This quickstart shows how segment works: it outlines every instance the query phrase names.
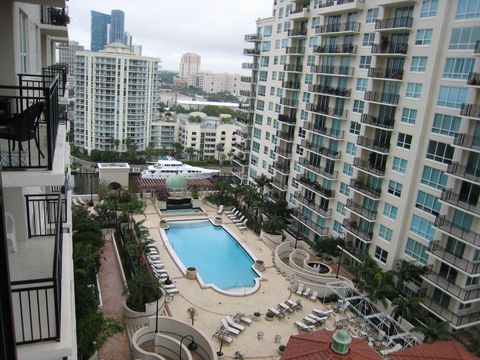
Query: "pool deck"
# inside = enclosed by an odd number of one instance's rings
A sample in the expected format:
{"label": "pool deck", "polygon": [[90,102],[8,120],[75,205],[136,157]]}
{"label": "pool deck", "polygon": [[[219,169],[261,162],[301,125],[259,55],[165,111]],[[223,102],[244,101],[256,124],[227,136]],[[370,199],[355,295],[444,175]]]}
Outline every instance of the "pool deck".
{"label": "pool deck", "polygon": [[[223,346],[223,351],[226,357],[233,357],[237,350],[246,358],[255,359],[277,359],[281,356],[276,352],[280,344],[286,344],[290,336],[299,333],[293,324],[309,314],[313,308],[326,309],[319,301],[314,302],[306,298],[302,298],[303,309],[286,315],[284,319],[275,318],[272,322],[265,319],[265,314],[270,307],[277,307],[278,303],[285,301],[290,298],[295,300],[300,297],[290,291],[290,282],[277,271],[273,263],[273,251],[253,232],[249,230],[241,232],[237,228],[226,215],[222,215],[223,223],[237,239],[246,245],[254,256],[258,259],[264,260],[266,269],[262,274],[264,278],[261,283],[258,291],[253,294],[245,296],[231,296],[222,294],[210,288],[202,289],[198,281],[186,279],[169,254],[163,243],[158,227],[160,217],[152,203],[148,203],[145,213],[146,217],[144,224],[149,230],[151,235],[159,249],[162,259],[170,275],[180,292],[167,306],[167,313],[174,318],[191,323],[187,308],[195,307],[198,313],[193,326],[210,338],[215,350],[219,351],[220,341],[212,336],[221,326],[221,319],[227,315],[234,315],[239,312],[251,317],[254,311],[262,314],[260,321],[254,321],[238,336],[231,336],[234,342]],[[212,219],[217,215],[217,209],[202,203],[202,207]],[[334,329],[335,316],[331,316],[322,328]],[[144,219],[144,215],[134,215],[136,221]],[[275,342],[276,335],[280,336],[280,342]],[[263,338],[258,337],[259,332],[263,333]]]}

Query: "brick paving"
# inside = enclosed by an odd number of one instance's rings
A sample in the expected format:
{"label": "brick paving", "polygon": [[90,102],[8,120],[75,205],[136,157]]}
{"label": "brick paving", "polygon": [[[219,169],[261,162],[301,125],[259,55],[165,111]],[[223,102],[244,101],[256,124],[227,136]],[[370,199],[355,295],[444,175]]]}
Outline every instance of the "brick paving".
{"label": "brick paving", "polygon": [[[123,315],[123,294],[124,288],[119,271],[114,251],[111,237],[108,233],[103,250],[103,255],[101,259],[101,265],[99,273],[99,279],[103,304],[103,308],[105,316],[114,318],[122,322]],[[98,354],[98,360],[130,360],[132,357],[126,331],[122,333],[116,334],[112,337],[103,345]]]}

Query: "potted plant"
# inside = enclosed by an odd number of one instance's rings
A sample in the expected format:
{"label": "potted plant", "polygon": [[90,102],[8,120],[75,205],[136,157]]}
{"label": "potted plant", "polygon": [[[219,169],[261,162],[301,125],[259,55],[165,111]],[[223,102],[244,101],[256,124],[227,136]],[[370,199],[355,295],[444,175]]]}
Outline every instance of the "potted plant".
{"label": "potted plant", "polygon": [[220,216],[216,216],[214,220],[214,222],[217,226],[218,225],[222,224],[222,217]]}
{"label": "potted plant", "polygon": [[189,267],[187,267],[186,271],[186,275],[185,275],[187,279],[189,279],[193,280],[197,278],[197,269],[195,267],[191,266]]}
{"label": "potted plant", "polygon": [[256,260],[255,263],[254,267],[258,270],[260,271],[264,271],[265,269],[264,261],[262,260]]}
{"label": "potted plant", "polygon": [[254,312],[253,315],[253,320],[256,321],[260,321],[261,317],[261,313],[259,312]]}
{"label": "potted plant", "polygon": [[262,226],[261,237],[262,239],[267,240],[275,244],[280,244],[282,241],[283,231],[286,227],[286,221],[282,217],[275,215],[269,219],[264,222]]}
{"label": "potted plant", "polygon": [[275,316],[276,315],[271,312],[269,310],[266,314],[266,320],[269,321],[273,321],[273,320]]}
{"label": "potted plant", "polygon": [[159,224],[160,228],[165,229],[166,229],[170,226],[168,226],[168,222],[164,219],[163,218],[161,219]]}
{"label": "potted plant", "polygon": [[281,355],[284,353],[286,346],[284,345],[280,345],[278,349],[278,354]]}

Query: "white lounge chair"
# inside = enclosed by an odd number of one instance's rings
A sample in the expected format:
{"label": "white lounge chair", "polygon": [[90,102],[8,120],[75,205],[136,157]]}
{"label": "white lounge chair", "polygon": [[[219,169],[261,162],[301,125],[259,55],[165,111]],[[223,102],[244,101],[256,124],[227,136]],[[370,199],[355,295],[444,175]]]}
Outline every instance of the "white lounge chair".
{"label": "white lounge chair", "polygon": [[333,310],[325,310],[313,309],[312,311],[316,314],[321,317],[325,316],[329,317],[328,316],[333,313]]}
{"label": "white lounge chair", "polygon": [[248,219],[244,219],[244,220],[238,223],[236,222],[234,222],[238,228],[245,227],[246,227],[246,223],[248,222]]}
{"label": "white lounge chair", "polygon": [[244,331],[245,329],[246,328],[242,325],[235,322],[231,317],[232,316],[226,316],[225,319],[227,321],[228,325],[241,331]]}
{"label": "white lounge chair", "polygon": [[325,322],[328,317],[319,317],[312,313],[307,316],[313,319],[318,323],[323,324],[321,323]]}
{"label": "white lounge chair", "polygon": [[284,303],[279,303],[279,307],[284,311],[282,312],[293,312],[295,311],[291,307]]}
{"label": "white lounge chair", "polygon": [[222,214],[224,210],[224,205],[220,205],[218,210],[217,213],[218,214]]}
{"label": "white lounge chair", "polygon": [[241,212],[238,210],[237,209],[234,213],[228,214],[226,215],[231,219],[236,219],[238,214]]}
{"label": "white lounge chair", "polygon": [[232,209],[225,212],[225,213],[227,216],[236,212],[237,211],[238,211],[234,206]]}
{"label": "white lounge chair", "polygon": [[224,333],[220,330],[221,331],[217,331],[213,336],[219,339],[224,341],[226,343],[230,344],[233,340],[233,339]]}
{"label": "white lounge chair", "polygon": [[318,297],[318,291],[313,291],[311,296],[310,297],[310,298],[312,301],[316,301]]}
{"label": "white lounge chair", "polygon": [[238,219],[234,219],[233,222],[234,224],[238,224],[242,223],[245,219],[245,217],[243,214],[241,218],[237,220]]}
{"label": "white lounge chair", "polygon": [[280,318],[284,318],[284,314],[279,311],[276,309],[272,307],[267,310],[272,313],[278,317]]}
{"label": "white lounge chair", "polygon": [[309,295],[311,291],[311,290],[308,286],[305,291],[304,291],[302,295],[305,296],[309,296]]}
{"label": "white lounge chair", "polygon": [[228,324],[225,319],[222,319],[221,321],[224,329],[228,332],[233,334],[236,335],[240,334],[240,330],[239,330],[228,325]]}
{"label": "white lounge chair", "polygon": [[178,288],[174,287],[175,288],[167,288],[165,289],[166,293],[171,295],[174,294],[179,293],[179,292]]}
{"label": "white lounge chair", "polygon": [[295,301],[290,299],[285,302],[293,308],[296,309],[301,309],[302,307],[301,301]]}
{"label": "white lounge chair", "polygon": [[317,320],[314,319],[307,315],[307,316],[304,317],[303,320],[305,323],[316,326],[319,325],[317,321]]}
{"label": "white lounge chair", "polygon": [[300,321],[296,321],[294,324],[294,326],[298,328],[301,331],[310,332],[315,328],[312,326],[307,325]]}
{"label": "white lounge chair", "polygon": [[299,283],[296,293],[298,295],[302,295],[304,287],[304,284],[303,283]]}
{"label": "white lounge chair", "polygon": [[252,324],[253,320],[241,314],[237,314],[234,318],[239,320],[238,321],[242,322],[248,325]]}
{"label": "white lounge chair", "polygon": [[147,254],[147,257],[151,260],[160,260],[160,256],[158,255],[151,254]]}

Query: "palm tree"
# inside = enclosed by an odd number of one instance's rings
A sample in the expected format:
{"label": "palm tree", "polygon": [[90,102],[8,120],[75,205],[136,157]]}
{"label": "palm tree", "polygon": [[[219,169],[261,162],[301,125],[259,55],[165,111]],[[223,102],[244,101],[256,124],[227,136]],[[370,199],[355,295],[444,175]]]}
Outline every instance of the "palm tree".
{"label": "palm tree", "polygon": [[264,174],[261,175],[256,177],[255,176],[254,180],[261,195],[263,195],[265,186],[271,183],[272,180],[266,175]]}
{"label": "palm tree", "polygon": [[368,298],[373,302],[381,301],[381,302],[386,309],[387,307],[386,295],[392,292],[394,290],[388,275],[379,271],[375,275],[366,282],[364,286],[364,290],[367,294]]}
{"label": "palm tree", "polygon": [[411,319],[415,311],[418,307],[421,302],[421,298],[413,297],[410,298],[402,296],[399,296],[392,301],[392,305],[395,306],[391,314],[394,319],[398,320],[402,318],[407,320]]}
{"label": "palm tree", "polygon": [[192,160],[193,156],[197,151],[196,149],[192,147],[188,147],[188,149],[187,147],[185,151],[187,154],[187,156],[189,160]]}
{"label": "palm tree", "polygon": [[431,318],[427,318],[424,324],[413,328],[413,331],[417,331],[424,335],[424,342],[428,343],[432,343],[437,340],[446,340],[450,338],[449,325],[448,321],[438,322]]}
{"label": "palm tree", "polygon": [[218,143],[216,146],[216,151],[218,152],[217,156],[220,161],[220,152],[221,154],[224,150],[224,144],[222,143]]}
{"label": "palm tree", "polygon": [[407,261],[403,259],[397,262],[396,267],[393,271],[393,274],[396,280],[396,284],[395,284],[397,288],[402,284],[412,281],[418,282],[422,281],[421,276],[425,274],[426,268],[423,266],[416,265],[415,263]]}

